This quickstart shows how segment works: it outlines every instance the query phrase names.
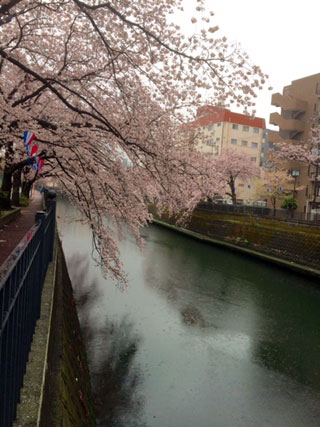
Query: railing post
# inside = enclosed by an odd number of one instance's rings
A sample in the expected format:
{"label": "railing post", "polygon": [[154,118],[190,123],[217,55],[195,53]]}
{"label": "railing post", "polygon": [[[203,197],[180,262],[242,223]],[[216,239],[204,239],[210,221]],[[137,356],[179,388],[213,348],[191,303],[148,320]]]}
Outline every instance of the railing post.
{"label": "railing post", "polygon": [[36,224],[41,224],[41,226],[45,218],[45,213],[46,215],[45,211],[37,211],[35,216],[35,220]]}
{"label": "railing post", "polygon": [[[46,243],[44,239],[45,235],[45,225],[46,213],[43,211],[36,212],[35,221],[39,226],[40,232],[39,236],[40,242],[39,250],[38,265],[38,272],[34,273],[36,274],[40,273],[39,285],[37,286],[39,294],[39,311],[40,309],[40,302],[41,298],[42,286],[44,279],[46,273],[47,265],[45,254],[45,245]],[[39,318],[40,311],[36,314]]]}
{"label": "railing post", "polygon": [[50,263],[53,259],[53,254],[54,240],[55,232],[56,210],[56,192],[53,190],[49,190],[47,194],[47,211],[50,217],[50,229],[48,235],[49,239],[48,240],[48,260]]}

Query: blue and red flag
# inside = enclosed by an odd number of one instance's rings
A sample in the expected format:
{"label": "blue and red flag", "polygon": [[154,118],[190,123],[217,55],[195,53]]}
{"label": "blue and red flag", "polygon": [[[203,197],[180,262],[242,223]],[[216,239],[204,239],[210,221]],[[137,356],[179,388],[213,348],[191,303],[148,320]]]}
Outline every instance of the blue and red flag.
{"label": "blue and red flag", "polygon": [[36,153],[38,149],[38,145],[33,145],[31,151],[31,157]]}
{"label": "blue and red flag", "polygon": [[[31,166],[31,158],[35,155],[38,150],[39,146],[36,144],[31,144],[34,140],[36,137],[34,133],[25,130],[24,135],[24,143],[28,157],[29,161],[29,165]],[[35,163],[33,163],[32,168],[35,170],[39,170],[40,172],[44,164],[45,160],[43,159],[39,156],[35,156]]]}
{"label": "blue and red flag", "polygon": [[24,134],[24,144],[26,147],[30,145],[30,144],[35,138],[36,137],[34,133],[27,131],[25,131]]}

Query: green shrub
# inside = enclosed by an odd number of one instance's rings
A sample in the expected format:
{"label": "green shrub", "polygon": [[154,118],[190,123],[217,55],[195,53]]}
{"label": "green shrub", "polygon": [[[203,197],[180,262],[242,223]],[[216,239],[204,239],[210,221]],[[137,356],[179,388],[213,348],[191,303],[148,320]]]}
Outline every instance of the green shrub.
{"label": "green shrub", "polygon": [[281,206],[281,208],[286,209],[292,209],[293,206],[293,209],[297,209],[298,205],[297,201],[295,198],[294,200],[292,195],[289,196],[285,197],[283,202]]}
{"label": "green shrub", "polygon": [[20,196],[19,205],[25,207],[29,205],[29,199],[28,199],[24,196],[22,195]]}

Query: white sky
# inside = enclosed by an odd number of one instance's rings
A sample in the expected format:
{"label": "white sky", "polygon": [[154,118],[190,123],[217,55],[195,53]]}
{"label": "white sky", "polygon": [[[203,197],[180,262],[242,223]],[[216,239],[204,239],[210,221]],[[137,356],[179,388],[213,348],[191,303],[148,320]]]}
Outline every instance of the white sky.
{"label": "white sky", "polygon": [[[226,36],[229,41],[237,41],[248,54],[253,63],[260,66],[264,72],[271,76],[269,81],[274,90],[260,92],[256,101],[256,116],[265,118],[267,127],[274,128],[269,122],[269,116],[271,112],[278,111],[276,107],[271,106],[271,94],[277,92],[282,93],[283,86],[290,84],[294,80],[320,72],[320,0],[226,0],[206,0],[207,7],[215,13],[214,24],[221,28],[216,34],[220,36]],[[191,8],[196,4],[196,0],[184,0],[186,15],[190,12]],[[185,17],[182,27],[188,28],[190,20]]]}

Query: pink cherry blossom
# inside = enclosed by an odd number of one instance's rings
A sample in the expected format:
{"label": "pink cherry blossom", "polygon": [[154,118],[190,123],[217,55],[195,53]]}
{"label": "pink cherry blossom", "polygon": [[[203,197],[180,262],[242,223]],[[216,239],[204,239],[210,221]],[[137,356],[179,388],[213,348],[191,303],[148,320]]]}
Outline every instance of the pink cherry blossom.
{"label": "pink cherry blossom", "polygon": [[156,201],[159,208],[187,216],[200,199],[219,192],[224,183],[220,176],[226,169],[214,170],[211,160],[197,152],[195,141],[188,137],[181,137],[180,126],[192,117],[196,108],[204,104],[214,105],[218,100],[227,106],[230,102],[254,109],[254,98],[267,77],[258,66],[252,65],[244,51],[218,34],[213,15],[204,10],[204,1],[198,0],[195,15],[199,31],[190,37],[185,37],[174,23],[170,24],[168,18],[177,10],[183,10],[181,0],[116,1],[88,0],[8,0],[0,4],[0,90],[0,144],[5,153],[5,177],[2,189],[10,187],[13,173],[22,170],[25,182],[41,178],[41,174],[29,167],[23,144],[23,132],[27,130],[37,134],[38,155],[45,160],[42,172],[49,178],[53,179],[83,215],[83,219],[91,228],[98,261],[116,280],[125,281],[114,236],[115,230],[129,229],[141,244],[139,229],[152,220],[146,204]]}

